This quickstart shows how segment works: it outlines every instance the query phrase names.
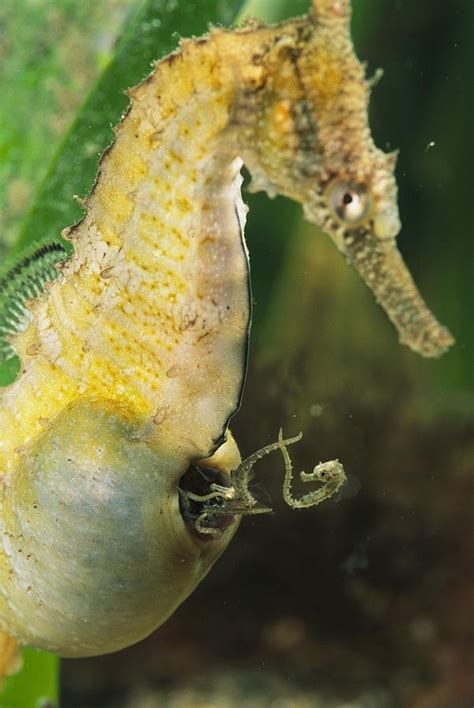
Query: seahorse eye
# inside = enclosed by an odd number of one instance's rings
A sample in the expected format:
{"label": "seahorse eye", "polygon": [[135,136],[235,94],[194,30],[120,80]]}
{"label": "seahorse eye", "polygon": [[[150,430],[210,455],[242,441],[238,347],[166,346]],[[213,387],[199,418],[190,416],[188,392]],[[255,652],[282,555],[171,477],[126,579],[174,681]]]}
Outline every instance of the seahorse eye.
{"label": "seahorse eye", "polygon": [[338,220],[345,224],[356,225],[365,219],[369,213],[371,205],[371,199],[366,187],[362,184],[347,182],[332,182],[327,189],[327,198],[329,207]]}

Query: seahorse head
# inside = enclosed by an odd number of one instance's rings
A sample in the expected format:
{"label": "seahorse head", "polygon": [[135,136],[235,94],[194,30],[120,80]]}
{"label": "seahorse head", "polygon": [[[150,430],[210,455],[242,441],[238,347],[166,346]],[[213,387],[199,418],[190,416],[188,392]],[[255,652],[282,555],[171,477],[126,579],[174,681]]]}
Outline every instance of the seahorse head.
{"label": "seahorse head", "polygon": [[244,79],[234,116],[243,153],[252,175],[254,191],[264,189],[272,196],[281,193],[302,203],[307,218],[326,232],[372,290],[399,332],[400,340],[424,356],[439,356],[453,341],[449,332],[436,321],[422,300],[397,249],[395,240],[401,228],[398,210],[395,172],[397,152],[385,153],[374,145],[369,126],[368,109],[371,90],[379,75],[367,79],[364,66],[355,55],[350,34],[350,0],[314,0],[306,19],[294,23],[287,32],[277,31],[263,43],[266,50],[253,55],[253,70]]}

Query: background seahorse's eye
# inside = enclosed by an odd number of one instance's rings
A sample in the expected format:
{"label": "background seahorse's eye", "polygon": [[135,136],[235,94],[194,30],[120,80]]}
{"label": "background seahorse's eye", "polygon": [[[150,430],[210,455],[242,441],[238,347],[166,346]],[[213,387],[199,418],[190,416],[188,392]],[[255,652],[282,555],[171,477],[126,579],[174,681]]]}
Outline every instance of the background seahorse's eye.
{"label": "background seahorse's eye", "polygon": [[370,197],[365,186],[361,184],[346,182],[332,182],[327,189],[327,197],[329,206],[336,217],[345,224],[356,225],[365,219],[368,215],[371,203]]}

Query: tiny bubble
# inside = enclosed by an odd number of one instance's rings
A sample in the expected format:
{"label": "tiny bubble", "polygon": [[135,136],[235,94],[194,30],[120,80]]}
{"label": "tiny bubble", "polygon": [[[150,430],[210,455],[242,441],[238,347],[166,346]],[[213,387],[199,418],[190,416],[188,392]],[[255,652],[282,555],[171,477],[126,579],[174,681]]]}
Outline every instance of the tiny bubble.
{"label": "tiny bubble", "polygon": [[321,416],[323,412],[323,406],[319,404],[314,404],[310,407],[309,412],[311,416],[316,418]]}

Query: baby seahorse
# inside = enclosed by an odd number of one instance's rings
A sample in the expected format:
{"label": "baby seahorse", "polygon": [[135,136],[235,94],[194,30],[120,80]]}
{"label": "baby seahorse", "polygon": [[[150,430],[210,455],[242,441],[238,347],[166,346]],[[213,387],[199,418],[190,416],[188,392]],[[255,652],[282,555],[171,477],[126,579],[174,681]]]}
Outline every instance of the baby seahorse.
{"label": "baby seahorse", "polygon": [[[62,232],[75,248],[71,257],[43,258],[17,269],[22,291],[10,308],[3,306],[2,354],[18,353],[22,366],[17,380],[0,393],[0,624],[6,672],[16,642],[50,650],[65,656],[85,656],[109,652],[136,642],[159,626],[195,587],[228,544],[242,514],[263,511],[247,490],[251,467],[267,448],[243,462],[227,425],[240,404],[246,364],[250,314],[248,256],[243,234],[246,211],[240,196],[242,163],[251,172],[253,189],[285,195],[302,204],[307,219],[322,228],[368,284],[398,330],[401,341],[424,356],[439,356],[453,341],[425,306],[398,252],[395,239],[400,227],[394,175],[396,156],[376,149],[368,127],[367,108],[371,86],[350,42],[350,0],[315,0],[307,15],[269,28],[252,23],[238,30],[213,29],[206,37],[182,41],[179,50],[159,62],[144,82],[129,91],[131,108],[115,130],[115,142],[104,154],[82,221]],[[291,466],[286,447],[294,441],[281,439],[269,448],[281,450],[285,460],[284,498],[296,508],[318,502],[338,488],[344,475],[339,463],[326,463],[302,479],[319,481],[323,487],[296,500],[291,493]]]}

